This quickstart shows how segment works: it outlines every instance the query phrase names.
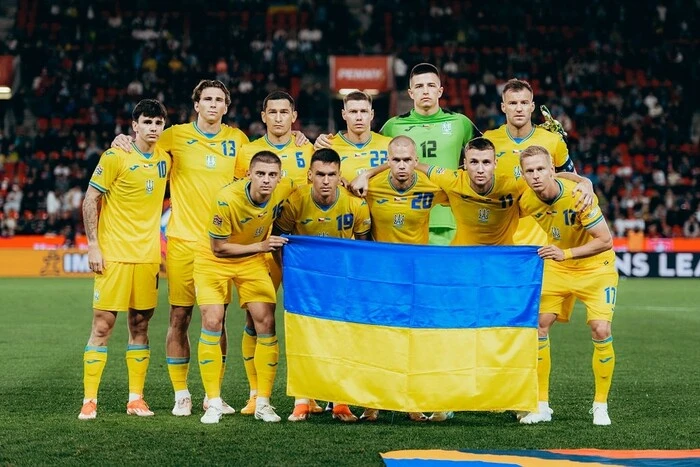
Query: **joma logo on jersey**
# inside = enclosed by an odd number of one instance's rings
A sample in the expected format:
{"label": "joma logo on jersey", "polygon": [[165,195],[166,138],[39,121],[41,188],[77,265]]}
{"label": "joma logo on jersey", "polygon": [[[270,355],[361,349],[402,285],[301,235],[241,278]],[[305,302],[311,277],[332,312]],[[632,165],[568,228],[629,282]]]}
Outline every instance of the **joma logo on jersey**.
{"label": "joma logo on jersey", "polygon": [[383,204],[389,201],[389,200],[384,198],[382,199],[376,200],[376,204]]}
{"label": "joma logo on jersey", "polygon": [[552,236],[554,240],[561,240],[561,235],[560,230],[556,227],[552,227]]}
{"label": "joma logo on jersey", "polygon": [[394,217],[393,225],[396,227],[401,227],[404,225],[405,219],[405,215],[403,214],[395,214]]}
{"label": "joma logo on jersey", "polygon": [[207,168],[212,169],[216,167],[216,156],[214,155],[206,155],[205,158],[205,164]]}
{"label": "joma logo on jersey", "polygon": [[303,225],[305,225],[313,221],[313,219],[309,218],[307,218],[300,222]]}
{"label": "joma logo on jersey", "polygon": [[452,133],[452,123],[450,122],[446,122],[442,123],[442,134],[447,135],[451,135]]}
{"label": "joma logo on jersey", "polygon": [[150,179],[147,179],[145,183],[145,189],[147,194],[152,194],[152,193],[154,189],[154,180]]}
{"label": "joma logo on jersey", "polygon": [[505,154],[505,151],[501,151],[501,152],[496,153],[496,158],[499,158]]}
{"label": "joma logo on jersey", "polygon": [[490,211],[491,210],[484,208],[482,208],[478,210],[478,218],[479,222],[483,223],[487,223],[489,219]]}

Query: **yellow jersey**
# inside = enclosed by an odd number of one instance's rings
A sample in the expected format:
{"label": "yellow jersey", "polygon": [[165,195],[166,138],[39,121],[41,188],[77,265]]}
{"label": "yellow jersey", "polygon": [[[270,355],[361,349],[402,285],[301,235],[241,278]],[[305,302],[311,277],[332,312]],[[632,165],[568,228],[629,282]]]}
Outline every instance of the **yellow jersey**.
{"label": "yellow jersey", "polygon": [[161,263],[160,244],[160,223],[164,195],[171,164],[169,155],[157,146],[152,154],[144,154],[134,144],[130,153],[117,148],[109,149],[102,154],[89,183],[93,187],[103,193],[98,226],[98,244],[106,261],[130,263]]}
{"label": "yellow jersey", "polygon": [[223,262],[242,261],[251,257],[237,258],[216,258],[211,251],[210,238],[221,239],[227,239],[229,243],[242,244],[251,244],[265,240],[275,219],[279,216],[284,202],[295,189],[295,183],[289,178],[284,178],[278,184],[268,201],[263,204],[257,204],[251,199],[249,190],[250,180],[242,180],[231,183],[220,190],[213,199],[208,216],[207,232],[200,237],[198,252],[210,260]]}
{"label": "yellow jersey", "polygon": [[369,210],[365,201],[350,194],[346,189],[341,187],[337,188],[336,200],[331,206],[324,206],[317,204],[313,198],[313,185],[306,185],[298,189],[285,201],[280,215],[275,222],[275,226],[285,233],[290,234],[340,238],[349,239],[359,235],[369,234],[371,223]]}
{"label": "yellow jersey", "polygon": [[356,176],[371,168],[379,166],[388,160],[388,144],[393,139],[374,132],[370,132],[370,137],[368,141],[362,144],[356,144],[349,141],[342,132],[338,132],[331,140],[331,148],[335,150],[340,156],[341,162],[341,176],[348,181],[352,181]]}
{"label": "yellow jersey", "polygon": [[308,183],[308,172],[312,155],[314,151],[313,145],[309,142],[301,146],[296,146],[294,134],[286,144],[280,145],[276,145],[270,142],[266,134],[265,136],[245,145],[236,162],[235,173],[236,179],[242,179],[246,177],[250,162],[256,153],[264,150],[273,152],[280,157],[282,165],[282,177],[289,177],[298,185],[303,185]]}
{"label": "yellow jersey", "polygon": [[248,137],[239,129],[222,124],[220,131],[215,134],[205,134],[197,126],[196,122],[174,125],[165,130],[158,141],[157,146],[172,155],[173,165],[170,186],[172,213],[166,231],[166,236],[191,241],[199,239],[206,231],[208,220],[207,208],[220,188],[233,181],[236,161],[244,144],[248,143]]}
{"label": "yellow jersey", "polygon": [[372,238],[376,241],[411,244],[427,244],[429,239],[429,225],[430,213],[433,206],[448,203],[447,194],[439,187],[430,181],[426,175],[420,172],[414,172],[413,184],[403,191],[398,189],[393,185],[390,171],[373,177],[370,181],[367,195],[367,199],[372,219]]}
{"label": "yellow jersey", "polygon": [[[495,173],[514,176],[518,181],[521,177],[521,171],[519,158],[522,151],[532,145],[544,146],[552,156],[553,163],[557,171],[574,171],[573,162],[570,158],[566,144],[560,135],[533,125],[531,133],[523,138],[513,138],[509,133],[505,124],[497,129],[486,131],[483,136],[491,141],[495,147],[497,164]],[[514,237],[515,243],[521,245],[545,245],[547,236],[532,218],[522,218]]]}
{"label": "yellow jersey", "polygon": [[[573,190],[577,184],[569,180],[555,179],[560,189],[559,195],[550,202],[542,201],[529,187],[524,193],[519,201],[521,216],[530,216],[544,229],[548,237],[548,243],[563,249],[567,249],[581,246],[589,242],[592,238],[587,230],[605,221],[596,197],[590,206],[578,214],[575,209],[575,204],[580,194],[574,195]],[[557,267],[578,271],[593,271],[605,266],[615,271],[615,255],[612,249],[587,258],[568,260],[556,263]]]}
{"label": "yellow jersey", "polygon": [[511,176],[495,174],[491,189],[487,193],[479,194],[471,187],[468,172],[461,170],[448,170],[432,166],[428,173],[430,180],[444,190],[448,195],[450,204],[457,226],[457,230],[451,245],[513,245],[513,235],[517,229],[519,216],[518,203],[518,198],[526,186],[524,180],[517,180]]}

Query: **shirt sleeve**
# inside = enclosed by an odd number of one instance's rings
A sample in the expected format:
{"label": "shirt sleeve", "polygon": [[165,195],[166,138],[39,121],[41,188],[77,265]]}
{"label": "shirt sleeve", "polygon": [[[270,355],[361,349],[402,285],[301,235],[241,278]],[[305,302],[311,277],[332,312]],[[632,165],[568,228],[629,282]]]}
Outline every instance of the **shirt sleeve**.
{"label": "shirt sleeve", "polygon": [[567,146],[563,139],[564,138],[559,138],[556,145],[553,156],[555,168],[556,172],[574,172],[575,170],[574,164],[572,160],[569,155]]}
{"label": "shirt sleeve", "polygon": [[88,184],[104,194],[109,191],[112,185],[119,175],[122,161],[121,154],[120,152],[114,149],[109,149],[102,154],[98,163]]}
{"label": "shirt sleeve", "polygon": [[290,234],[293,232],[296,218],[294,205],[292,203],[292,199],[288,199],[282,204],[282,209],[278,217],[275,221],[275,226],[281,231],[286,234]]}
{"label": "shirt sleeve", "polygon": [[365,234],[369,232],[371,228],[371,219],[368,205],[366,200],[358,200],[356,211],[354,215],[355,220],[354,225],[353,233],[356,235],[361,235]]}
{"label": "shirt sleeve", "polygon": [[[583,227],[587,230],[602,222],[604,222],[604,218],[601,210],[598,205],[598,201],[596,197],[593,203],[588,207],[578,214],[579,219]],[[581,194],[577,193],[577,198]]]}
{"label": "shirt sleeve", "polygon": [[446,191],[454,185],[455,181],[459,179],[459,175],[458,171],[435,166],[431,166],[427,173],[429,180],[435,184],[443,190]]}
{"label": "shirt sleeve", "polygon": [[174,142],[174,127],[172,126],[163,131],[156,145],[159,148],[163,150],[169,154],[172,154],[172,150]]}
{"label": "shirt sleeve", "polygon": [[211,205],[208,228],[209,236],[216,239],[228,239],[232,233],[231,222],[232,210],[221,191]]}
{"label": "shirt sleeve", "polygon": [[479,131],[474,123],[467,117],[463,115],[462,124],[464,129],[463,133],[464,135],[464,139],[462,143],[463,148],[471,140],[482,135],[480,131]]}
{"label": "shirt sleeve", "polygon": [[385,122],[385,123],[380,130],[379,133],[385,136],[389,137],[393,137],[394,123],[394,118],[392,118]]}
{"label": "shirt sleeve", "polygon": [[242,179],[246,177],[250,162],[252,158],[249,152],[249,144],[244,144],[241,149],[236,159],[235,167],[234,172],[234,179],[238,180]]}

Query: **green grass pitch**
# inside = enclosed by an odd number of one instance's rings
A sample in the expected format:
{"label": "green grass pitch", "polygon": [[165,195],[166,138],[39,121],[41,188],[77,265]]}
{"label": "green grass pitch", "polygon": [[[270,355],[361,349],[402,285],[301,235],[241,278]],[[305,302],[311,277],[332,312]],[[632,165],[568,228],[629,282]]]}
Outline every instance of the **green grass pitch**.
{"label": "green grass pitch", "polygon": [[[159,307],[151,325],[152,360],[146,385],[146,399],[157,415],[149,420],[126,416],[127,382],[124,355],[126,344],[126,319],[121,315],[110,343],[109,359],[101,385],[98,419],[89,423],[76,420],[82,397],[82,354],[91,323],[91,281],[79,279],[1,279],[0,288],[0,465],[212,465],[381,464],[379,452],[404,449],[543,449],[547,448],[684,449],[700,447],[700,373],[699,369],[700,289],[698,280],[633,279],[620,281],[614,331],[617,361],[610,401],[611,427],[593,427],[589,413],[593,392],[590,333],[585,325],[583,309],[578,308],[570,325],[555,325],[551,334],[553,358],[551,405],[555,412],[552,424],[522,427],[508,414],[482,413],[458,413],[454,419],[442,424],[412,424],[401,415],[383,412],[376,424],[341,425],[325,414],[298,425],[286,421],[294,401],[285,394],[286,365],[282,354],[273,401],[284,421],[280,424],[266,424],[238,414],[224,418],[218,426],[204,426],[199,421],[203,392],[196,362],[191,366],[190,385],[196,409],[190,418],[177,418],[170,415],[173,399],[165,362],[164,342],[168,319],[165,281],[161,285]],[[224,399],[239,409],[246,402],[247,386],[240,356],[241,313],[233,309],[229,316],[230,349],[228,370],[223,389]],[[189,335],[194,343],[201,327],[196,310]],[[282,330],[282,314],[278,309],[278,329]]]}

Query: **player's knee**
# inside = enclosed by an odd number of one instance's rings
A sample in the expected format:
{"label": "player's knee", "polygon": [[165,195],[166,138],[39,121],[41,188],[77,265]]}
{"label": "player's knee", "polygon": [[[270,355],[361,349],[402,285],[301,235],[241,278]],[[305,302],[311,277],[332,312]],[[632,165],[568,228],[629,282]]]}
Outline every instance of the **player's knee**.
{"label": "player's knee", "polygon": [[191,319],[193,307],[189,306],[188,307],[182,306],[172,306],[170,313],[170,319],[169,324],[170,328],[176,331],[187,332]]}
{"label": "player's knee", "polygon": [[208,331],[219,332],[223,329],[223,316],[214,314],[208,314],[202,316],[202,328],[208,330]]}
{"label": "player's knee", "polygon": [[254,324],[257,334],[275,334],[275,322],[274,315],[267,315],[255,320]]}
{"label": "player's knee", "polygon": [[591,321],[590,326],[593,340],[603,340],[609,338],[611,335],[611,323],[606,321]]}

